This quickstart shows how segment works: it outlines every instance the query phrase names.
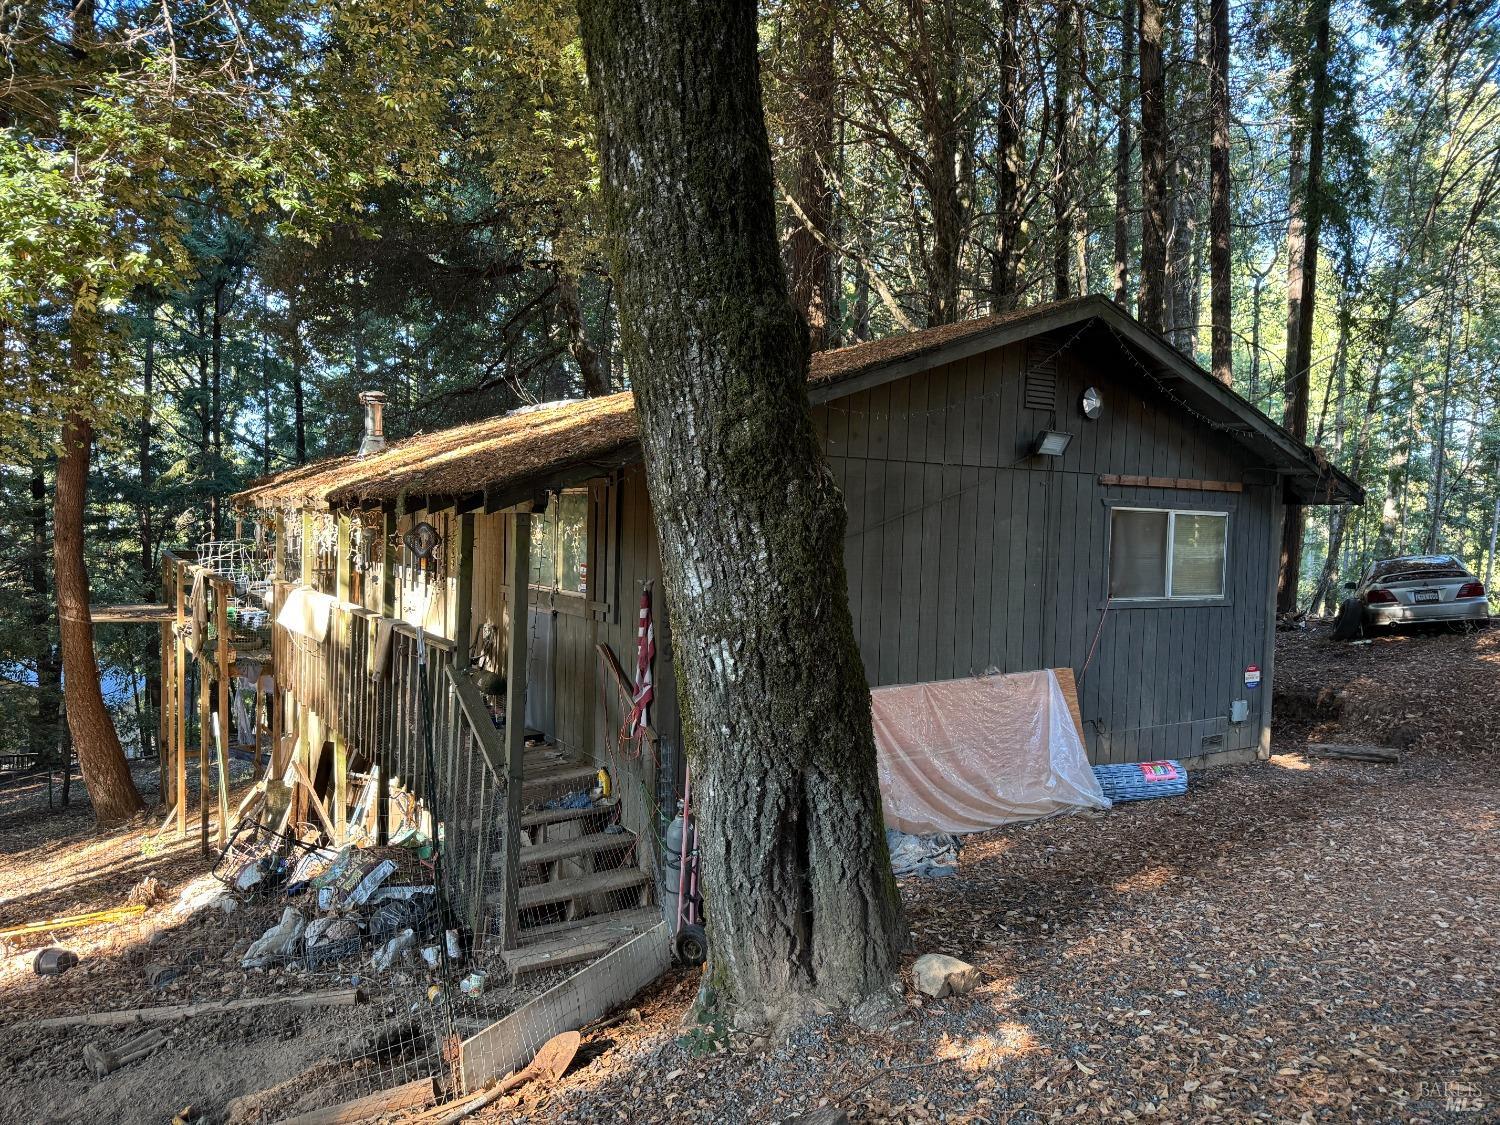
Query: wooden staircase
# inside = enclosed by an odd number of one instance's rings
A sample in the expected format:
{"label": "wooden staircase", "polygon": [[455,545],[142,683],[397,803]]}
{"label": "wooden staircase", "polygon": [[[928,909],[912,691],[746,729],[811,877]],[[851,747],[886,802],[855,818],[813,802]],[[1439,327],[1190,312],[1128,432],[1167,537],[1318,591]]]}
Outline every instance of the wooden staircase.
{"label": "wooden staircase", "polygon": [[[636,834],[618,824],[620,806],[617,797],[603,798],[584,808],[559,807],[560,799],[579,791],[590,792],[597,783],[597,767],[570,752],[544,742],[527,744],[522,802],[518,941],[501,955],[513,975],[549,970],[593,959],[654,925],[661,919]],[[497,871],[503,864],[503,853],[491,854],[491,868]]]}

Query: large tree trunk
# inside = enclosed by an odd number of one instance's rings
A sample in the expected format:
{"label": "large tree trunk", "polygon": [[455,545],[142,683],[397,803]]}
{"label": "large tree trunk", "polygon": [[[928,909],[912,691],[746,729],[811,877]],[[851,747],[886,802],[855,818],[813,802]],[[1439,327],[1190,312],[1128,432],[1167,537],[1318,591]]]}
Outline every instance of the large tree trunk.
{"label": "large tree trunk", "polygon": [[[63,422],[62,449],[57,461],[54,509],[54,559],[67,720],[98,824],[103,827],[121,824],[143,808],[103,695],[94,648],[94,634],[89,609],[89,586],[84,557],[84,526],[89,466],[93,439],[93,423],[82,413],[70,413]],[[87,386],[90,360],[79,338],[74,338],[72,364],[80,375],[79,387]]]}
{"label": "large tree trunk", "polygon": [[807,336],[788,292],[777,249],[770,157],[760,98],[754,2],[713,5],[666,0],[582,0],[580,7],[590,83],[598,102],[606,221],[662,558],[683,702],[685,740],[702,817],[706,904],[712,944],[712,983],[745,1025],[775,1024],[820,1006],[889,998],[903,926],[883,834],[868,691],[854,638],[842,563],[845,505],[820,452],[807,401]]}
{"label": "large tree trunk", "polygon": [[1131,243],[1130,231],[1131,201],[1131,153],[1132,149],[1131,108],[1133,103],[1131,86],[1135,61],[1136,26],[1138,11],[1134,0],[1122,0],[1121,9],[1122,52],[1117,109],[1117,138],[1115,160],[1115,194],[1113,292],[1115,303],[1128,308],[1129,294],[1128,284]]}
{"label": "large tree trunk", "polygon": [[1229,72],[1230,68],[1229,19],[1229,0],[1210,0],[1210,98],[1211,130],[1210,161],[1210,271],[1211,368],[1214,377],[1226,386],[1233,385],[1233,359],[1231,313],[1231,241]]}
{"label": "large tree trunk", "polygon": [[950,0],[929,6],[924,3],[908,3],[908,19],[912,33],[926,48],[914,55],[914,64],[922,67],[921,98],[918,111],[927,156],[912,167],[927,193],[932,214],[932,226],[927,258],[927,297],[926,322],[929,327],[958,321],[962,273],[961,264],[966,212],[960,163],[962,152],[956,71],[960,64],[956,41],[956,13]]}
{"label": "large tree trunk", "polygon": [[[1210,139],[1204,128],[1207,123],[1208,96],[1202,77],[1208,69],[1209,38],[1200,13],[1194,3],[1192,65],[1176,84],[1172,118],[1177,127],[1172,130],[1169,161],[1172,190],[1168,247],[1166,320],[1173,345],[1185,354],[1196,358],[1201,299],[1201,218],[1204,183],[1204,154]],[[1186,29],[1178,28],[1178,37],[1185,39]]]}
{"label": "large tree trunk", "polygon": [[[1326,114],[1329,91],[1330,24],[1329,0],[1315,0],[1308,18],[1312,30],[1311,83],[1307,165],[1301,194],[1303,225],[1299,294],[1293,316],[1296,330],[1290,343],[1284,426],[1301,441],[1306,439],[1310,397],[1311,357],[1322,211],[1322,175]],[[1285,518],[1277,607],[1279,612],[1292,613],[1297,607],[1305,525],[1305,509],[1300,505],[1288,507]]]}
{"label": "large tree trunk", "polygon": [[1020,196],[1020,168],[1022,156],[1020,57],[1017,40],[1021,0],[1001,0],[998,90],[996,124],[996,239],[991,286],[991,312],[998,313],[1015,308],[1019,297],[1018,280],[1023,218]]}
{"label": "large tree trunk", "polygon": [[1141,271],[1138,317],[1146,327],[1160,333],[1164,331],[1167,277],[1168,189],[1163,52],[1164,22],[1160,0],[1140,0],[1140,72],[1142,203]]}
{"label": "large tree trunk", "polygon": [[1053,295],[1055,300],[1065,300],[1073,294],[1070,268],[1073,250],[1073,229],[1075,194],[1072,143],[1074,132],[1074,95],[1072,91],[1073,70],[1075,66],[1073,38],[1074,26],[1071,4],[1062,2],[1055,4],[1054,53],[1054,134],[1052,198],[1053,214]]}
{"label": "large tree trunk", "polygon": [[794,217],[789,240],[789,274],[793,301],[806,320],[813,352],[839,345],[839,302],[833,251],[835,193],[829,174],[834,158],[837,85],[834,64],[834,8],[818,0],[793,6],[789,13],[794,62],[791,155],[795,180],[791,188],[801,213]]}

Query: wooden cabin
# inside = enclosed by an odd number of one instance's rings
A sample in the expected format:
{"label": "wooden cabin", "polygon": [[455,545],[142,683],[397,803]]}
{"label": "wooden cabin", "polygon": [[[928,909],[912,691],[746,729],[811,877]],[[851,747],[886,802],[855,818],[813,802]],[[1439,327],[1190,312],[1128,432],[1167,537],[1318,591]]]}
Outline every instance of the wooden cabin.
{"label": "wooden cabin", "polygon": [[[1266,756],[1270,741],[1275,587],[1284,506],[1360,502],[1358,485],[1107,299],[1087,297],[822,353],[813,358],[809,389],[826,452],[849,505],[845,556],[856,632],[871,686],[1046,668],[1072,668],[1091,760],[1111,764],[1174,757],[1196,765]],[[466,817],[504,793],[513,826],[500,928],[506,947],[572,949],[649,918],[658,831],[674,811],[683,759],[668,604],[630,394],[531,408],[275,475],[238,494],[236,504],[276,526],[276,613],[301,588],[332,597],[331,621],[319,639],[277,627],[273,658],[283,728],[339,820],[350,813],[343,776],[382,763],[386,779],[417,776],[426,766],[405,716],[424,708],[440,734],[440,784],[473,793]],[[654,698],[645,727],[625,734],[643,594],[655,632]],[[569,816],[556,797],[595,786],[599,767],[608,771],[613,835],[636,841],[627,860],[608,860],[601,815]],[[474,685],[474,666],[506,679],[506,716],[525,715],[498,734]],[[331,746],[333,766],[314,763]]]}

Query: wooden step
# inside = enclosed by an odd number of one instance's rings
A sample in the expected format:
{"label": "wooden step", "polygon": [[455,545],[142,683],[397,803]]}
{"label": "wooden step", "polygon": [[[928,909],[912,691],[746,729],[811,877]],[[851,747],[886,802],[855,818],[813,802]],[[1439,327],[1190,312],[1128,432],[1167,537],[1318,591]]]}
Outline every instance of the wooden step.
{"label": "wooden step", "polygon": [[533,773],[529,770],[525,777],[523,789],[523,801],[549,791],[556,790],[563,792],[592,788],[597,774],[597,767],[590,764],[569,764],[549,768]]}
{"label": "wooden step", "polygon": [[[628,890],[646,885],[649,881],[648,874],[637,867],[631,867],[521,887],[518,897],[518,907],[523,910],[608,893]],[[501,897],[497,894],[488,897],[492,904]]]}
{"label": "wooden step", "polygon": [[[522,846],[519,853],[521,865],[547,863],[561,859],[594,855],[615,850],[624,850],[634,844],[635,836],[630,832],[610,833],[601,832],[582,835],[569,839],[562,839],[531,846]],[[495,859],[500,853],[492,853],[492,866]]]}
{"label": "wooden step", "polygon": [[567,920],[520,928],[518,936],[523,948],[528,944],[534,944],[542,939],[556,937],[572,932],[582,926],[615,919],[623,924],[637,925],[647,929],[662,919],[661,907],[657,905],[641,907],[633,906],[610,912],[592,915],[582,920]]}
{"label": "wooden step", "polygon": [[660,922],[660,912],[654,908],[641,908],[591,918],[583,922],[570,924],[571,928],[547,939],[507,951],[502,956],[509,970],[515,975],[548,970],[596,958]]}
{"label": "wooden step", "polygon": [[613,798],[606,798],[604,802],[597,803],[589,807],[577,809],[539,809],[524,813],[521,822],[522,829],[530,829],[548,826],[598,815],[613,813],[617,807],[617,801]]}

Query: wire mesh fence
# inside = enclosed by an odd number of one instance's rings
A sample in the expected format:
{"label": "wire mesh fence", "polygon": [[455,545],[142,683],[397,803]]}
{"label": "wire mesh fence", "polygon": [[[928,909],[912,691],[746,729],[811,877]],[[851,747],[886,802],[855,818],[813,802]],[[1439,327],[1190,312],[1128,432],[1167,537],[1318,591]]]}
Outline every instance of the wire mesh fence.
{"label": "wire mesh fence", "polygon": [[[406,745],[402,771],[382,779],[375,762],[348,775],[351,805],[337,830],[292,786],[270,778],[242,813],[214,874],[242,905],[232,921],[242,971],[278,975],[301,989],[358,988],[366,1002],[327,1013],[337,1024],[337,1065],[328,1069],[320,1096],[339,1101],[431,1078],[449,1092],[463,1091],[462,1044],[477,1037],[491,1058],[522,1048],[489,1042],[499,1021],[661,921],[641,839],[622,823],[622,803],[608,771],[536,736],[529,740],[520,795],[519,832],[508,836],[510,788],[495,756],[503,730],[492,711],[474,706],[479,693],[458,671],[429,676],[421,666],[416,696],[383,728],[388,745]],[[529,1034],[573,1018],[550,1008],[528,1019]],[[370,816],[373,803],[382,800],[385,812]]]}

